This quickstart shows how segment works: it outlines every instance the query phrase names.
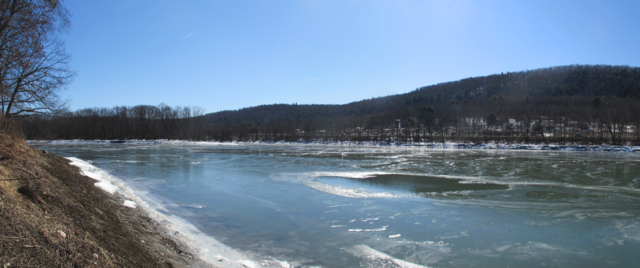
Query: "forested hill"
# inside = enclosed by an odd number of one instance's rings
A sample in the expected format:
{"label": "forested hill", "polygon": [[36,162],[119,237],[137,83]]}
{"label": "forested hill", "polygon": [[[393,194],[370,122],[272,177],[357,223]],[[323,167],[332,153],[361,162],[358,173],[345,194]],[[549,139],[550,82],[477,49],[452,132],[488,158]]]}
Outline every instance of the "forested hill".
{"label": "forested hill", "polygon": [[292,105],[284,104],[264,105],[246,108],[235,111],[223,111],[206,115],[207,120],[214,124],[233,124],[246,123],[259,125],[271,120],[278,119],[300,121],[319,120],[352,116],[383,116],[385,122],[391,118],[405,118],[412,115],[417,116],[420,108],[426,105],[451,104],[484,103],[499,98],[500,101],[519,100],[526,98],[547,100],[565,97],[575,97],[592,98],[596,97],[640,99],[640,67],[600,65],[569,65],[516,72],[510,72],[469,78],[422,87],[408,93],[363,100],[343,105]]}
{"label": "forested hill", "polygon": [[277,140],[309,140],[441,141],[450,140],[484,142],[493,140],[547,143],[551,142],[610,143],[619,144],[630,142],[640,143],[640,90],[640,68],[624,66],[584,65],[573,65],[518,72],[509,72],[422,87],[408,93],[369,99],[342,105],[321,105],[273,104],[202,115],[200,108],[139,105],[134,107],[90,108],[48,116],[26,118],[20,122],[28,139],[159,139],[272,141]]}

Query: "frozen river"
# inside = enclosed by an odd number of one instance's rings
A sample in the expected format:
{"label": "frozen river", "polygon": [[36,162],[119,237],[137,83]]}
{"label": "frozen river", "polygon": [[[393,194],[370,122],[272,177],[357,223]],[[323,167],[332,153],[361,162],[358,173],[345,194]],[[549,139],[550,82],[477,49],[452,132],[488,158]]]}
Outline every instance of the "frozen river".
{"label": "frozen river", "polygon": [[269,259],[297,266],[348,267],[625,267],[638,265],[640,259],[640,153],[490,150],[441,150],[416,147],[366,146],[219,144],[158,144],[30,143],[36,147],[60,155],[85,160],[115,176],[137,191],[145,191],[165,208],[164,214],[176,215],[190,222],[203,232],[259,261]]}

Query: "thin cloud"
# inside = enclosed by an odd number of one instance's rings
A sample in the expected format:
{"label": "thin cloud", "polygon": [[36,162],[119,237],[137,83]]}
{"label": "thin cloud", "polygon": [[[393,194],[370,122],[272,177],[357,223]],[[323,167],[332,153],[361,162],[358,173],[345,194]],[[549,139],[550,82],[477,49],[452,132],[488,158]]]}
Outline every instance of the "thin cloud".
{"label": "thin cloud", "polygon": [[191,36],[192,35],[194,34],[192,33],[191,33],[187,35],[180,40],[183,40]]}
{"label": "thin cloud", "polygon": [[316,77],[318,78],[307,79],[309,80],[298,81],[297,83],[309,82],[310,81],[322,79],[322,77]]}

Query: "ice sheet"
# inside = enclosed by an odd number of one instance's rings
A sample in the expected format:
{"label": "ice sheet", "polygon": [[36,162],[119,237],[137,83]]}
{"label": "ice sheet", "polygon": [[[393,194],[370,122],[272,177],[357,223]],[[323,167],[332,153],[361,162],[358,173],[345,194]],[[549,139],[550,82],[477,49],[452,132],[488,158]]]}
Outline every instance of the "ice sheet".
{"label": "ice sheet", "polygon": [[350,248],[344,249],[349,253],[357,257],[363,258],[368,261],[360,264],[366,267],[390,267],[413,268],[421,268],[428,267],[409,262],[399,259],[393,257],[384,253],[374,249],[366,245],[357,245]]}

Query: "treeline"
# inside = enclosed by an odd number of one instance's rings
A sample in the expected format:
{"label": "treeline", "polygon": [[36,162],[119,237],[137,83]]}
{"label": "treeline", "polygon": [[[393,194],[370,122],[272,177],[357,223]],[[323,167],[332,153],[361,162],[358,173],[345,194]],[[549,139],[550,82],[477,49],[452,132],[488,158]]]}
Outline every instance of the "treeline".
{"label": "treeline", "polygon": [[22,121],[28,139],[178,139],[251,140],[379,140],[428,141],[439,142],[447,140],[477,142],[494,140],[543,143],[547,142],[610,143],[619,144],[639,141],[640,111],[640,68],[624,66],[584,65],[573,65],[471,78],[419,88],[409,93],[364,100],[343,105],[308,105],[286,104],[265,105],[203,115],[199,113],[181,113],[181,107],[171,108],[166,105],[85,109],[72,113],[66,113],[50,117],[40,117]]}
{"label": "treeline", "polygon": [[617,98],[599,97],[591,98],[575,96],[518,98],[496,95],[490,99],[476,99],[460,103],[452,102],[423,106],[418,109],[404,109],[369,115],[332,116],[328,114],[320,114],[308,119],[290,116],[296,115],[297,105],[281,105],[281,114],[258,123],[244,121],[236,123],[215,123],[207,120],[200,108],[182,107],[172,108],[166,105],[83,109],[72,113],[66,113],[53,117],[37,117],[25,118],[21,121],[23,130],[28,139],[152,139],[274,141],[327,140],[433,142],[452,141],[473,142],[504,141],[508,142],[601,144],[606,143],[619,144],[632,143],[637,144],[640,140],[640,100],[628,98]]}
{"label": "treeline", "polygon": [[64,112],[49,116],[44,115],[22,118],[20,120],[24,134],[29,139],[167,139],[200,140],[208,139],[205,129],[204,109],[197,107],[183,106],[171,107],[165,104],[161,104],[157,106],[146,105],[130,106],[119,106],[111,108],[89,108],[71,112]]}
{"label": "treeline", "polygon": [[375,114],[363,115],[354,114],[333,116],[325,114],[305,118],[296,113],[296,105],[288,105],[289,112],[285,113],[285,107],[281,107],[280,113],[271,113],[272,117],[258,123],[246,121],[235,123],[211,123],[211,137],[220,140],[322,140],[422,141],[433,142],[451,141],[474,142],[500,141],[515,142],[552,143],[606,143],[621,144],[629,142],[638,143],[640,136],[640,101],[636,99],[599,97],[590,98],[577,96],[541,97],[526,96],[522,98],[495,95],[490,99],[478,98],[461,102],[437,103],[420,107],[399,106],[395,109],[387,109]]}

